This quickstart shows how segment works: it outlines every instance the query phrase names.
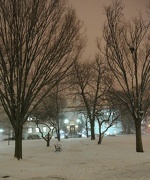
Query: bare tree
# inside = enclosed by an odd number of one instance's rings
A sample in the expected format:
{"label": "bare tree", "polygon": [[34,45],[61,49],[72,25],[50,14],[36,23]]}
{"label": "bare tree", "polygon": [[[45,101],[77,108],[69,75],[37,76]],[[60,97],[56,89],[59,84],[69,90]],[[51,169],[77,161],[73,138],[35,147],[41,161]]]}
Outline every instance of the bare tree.
{"label": "bare tree", "polygon": [[60,140],[60,130],[61,122],[64,117],[64,110],[66,106],[67,103],[65,97],[62,87],[60,89],[61,84],[57,84],[53,90],[50,95],[49,95],[45,98],[42,101],[39,105],[34,111],[33,114],[39,119],[36,123],[37,125],[40,124],[47,124],[47,127],[49,127],[49,125],[55,129],[57,136],[59,142]]}
{"label": "bare tree", "polygon": [[87,114],[85,106],[84,108],[82,107],[79,111],[79,113],[83,115],[84,119],[83,123],[83,127],[85,127],[86,136],[88,139],[89,135],[89,131],[90,127],[88,126],[90,126],[90,122],[88,117]]}
{"label": "bare tree", "polygon": [[[116,93],[116,95],[121,99],[124,104],[128,109],[134,119],[136,132],[136,152],[143,152],[143,148],[141,132],[141,123],[150,105],[150,53],[150,36],[149,32],[150,28],[150,21],[145,19],[145,20],[141,17],[132,19],[130,22],[126,22],[123,13],[123,6],[120,1],[115,1],[113,4],[105,7],[105,11],[107,20],[104,26],[104,39],[106,43],[105,50],[104,54],[105,54],[107,58],[107,62],[115,78],[116,82],[116,88],[113,88],[114,92],[118,89],[122,91],[126,98]],[[99,49],[102,51],[101,47],[98,45]]]}
{"label": "bare tree", "polygon": [[74,64],[73,77],[71,80],[71,82],[72,82],[75,94],[79,99],[79,100],[84,107],[86,108],[87,118],[89,119],[91,128],[91,140],[94,140],[95,138],[94,125],[95,127],[95,114],[101,104],[105,102],[102,100],[106,95],[109,88],[110,87],[105,84],[110,78],[108,76],[108,70],[105,65],[103,58],[98,55],[96,55],[95,58],[96,59],[92,62],[81,63],[77,62]]}
{"label": "bare tree", "polygon": [[22,130],[23,126],[26,121],[28,116],[36,106],[58,82],[62,80],[69,71],[73,61],[79,57],[84,44],[83,33],[81,31],[82,25],[77,18],[74,10],[66,6],[66,1],[55,0],[1,0],[0,3],[0,76],[1,80],[0,93],[0,99],[4,108],[15,131],[15,151],[14,155],[18,160],[22,158]]}
{"label": "bare tree", "polygon": [[121,121],[123,132],[121,133],[126,134],[131,134],[135,132],[135,124],[133,118],[129,112],[127,111],[126,111],[122,114],[121,115]]}
{"label": "bare tree", "polygon": [[[51,140],[53,135],[54,127],[52,127],[48,124],[47,123],[39,122],[38,118],[37,120],[36,118],[36,122],[37,128],[38,128],[42,138],[46,141],[47,145],[48,148],[50,145],[50,140]],[[45,136],[40,126],[38,125],[43,125],[48,128],[48,132]]]}
{"label": "bare tree", "polygon": [[56,128],[57,138],[59,142],[60,140],[60,129],[63,121],[64,115],[65,117],[64,113],[66,112],[64,112],[67,105],[67,100],[65,96],[65,92],[64,92],[66,88],[66,85],[64,88],[64,84],[60,84],[56,86],[54,90],[53,98],[52,98],[53,100],[51,104],[52,106],[51,105],[51,109],[53,112],[53,118],[56,123]]}
{"label": "bare tree", "polygon": [[[116,122],[117,124],[118,119],[120,116],[120,115],[119,111],[115,109],[115,106],[109,106],[108,109],[101,109],[101,111],[97,111],[96,114],[96,118],[98,122],[99,128],[99,137],[98,144],[101,144],[103,139],[104,135],[110,127],[112,127]],[[102,126],[104,127],[105,125],[105,127],[102,132]]]}
{"label": "bare tree", "polygon": [[[111,92],[111,95],[113,99],[113,103],[114,103],[116,107],[119,111],[121,115],[121,121],[123,132],[121,133],[128,134],[135,132],[135,124],[133,118],[126,105],[125,106],[123,102],[122,104],[122,100],[119,98],[120,96],[124,98],[126,101],[127,102],[128,100],[125,94],[124,95],[122,91],[117,91],[114,93],[115,92]],[[119,97],[115,95],[118,94],[119,96]]]}

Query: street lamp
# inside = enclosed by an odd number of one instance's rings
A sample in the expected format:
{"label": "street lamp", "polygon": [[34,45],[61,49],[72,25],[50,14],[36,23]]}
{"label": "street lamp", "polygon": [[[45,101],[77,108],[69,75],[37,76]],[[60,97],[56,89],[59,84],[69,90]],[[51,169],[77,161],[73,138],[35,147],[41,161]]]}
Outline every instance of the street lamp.
{"label": "street lamp", "polygon": [[65,119],[64,122],[66,124],[70,121],[67,119]]}
{"label": "street lamp", "polygon": [[4,132],[4,130],[2,129],[0,129],[0,133]]}
{"label": "street lamp", "polygon": [[81,123],[80,119],[77,119],[77,123]]}

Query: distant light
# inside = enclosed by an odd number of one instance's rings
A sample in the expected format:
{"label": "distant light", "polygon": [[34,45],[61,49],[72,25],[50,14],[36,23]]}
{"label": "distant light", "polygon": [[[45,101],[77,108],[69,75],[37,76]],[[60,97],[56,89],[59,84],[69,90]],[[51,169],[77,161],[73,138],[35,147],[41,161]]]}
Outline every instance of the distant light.
{"label": "distant light", "polygon": [[66,124],[70,121],[67,119],[65,119],[64,122]]}
{"label": "distant light", "polygon": [[32,133],[32,127],[29,127],[28,129],[28,133]]}
{"label": "distant light", "polygon": [[80,123],[80,119],[77,119],[77,123]]}
{"label": "distant light", "polygon": [[27,117],[29,118],[26,120],[31,121],[33,120],[32,117]]}
{"label": "distant light", "polygon": [[37,128],[35,128],[36,132],[39,132],[39,128],[35,127]]}
{"label": "distant light", "polygon": [[2,129],[0,129],[0,132],[4,132],[4,130]]}
{"label": "distant light", "polygon": [[147,126],[150,127],[150,124]]}
{"label": "distant light", "polygon": [[62,130],[60,130],[60,134],[63,133],[65,132]]}
{"label": "distant light", "polygon": [[45,126],[43,126],[43,132],[46,132],[47,131],[47,127]]}

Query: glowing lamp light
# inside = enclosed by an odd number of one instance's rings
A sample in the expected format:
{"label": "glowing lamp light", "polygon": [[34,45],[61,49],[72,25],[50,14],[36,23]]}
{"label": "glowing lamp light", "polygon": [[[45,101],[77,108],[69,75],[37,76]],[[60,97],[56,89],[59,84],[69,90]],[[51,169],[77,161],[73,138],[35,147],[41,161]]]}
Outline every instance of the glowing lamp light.
{"label": "glowing lamp light", "polygon": [[78,122],[76,123],[80,123],[80,119],[75,120]]}
{"label": "glowing lamp light", "polygon": [[66,124],[70,121],[67,119],[65,119],[64,122]]}
{"label": "glowing lamp light", "polygon": [[0,132],[4,132],[4,130],[2,129],[0,129]]}

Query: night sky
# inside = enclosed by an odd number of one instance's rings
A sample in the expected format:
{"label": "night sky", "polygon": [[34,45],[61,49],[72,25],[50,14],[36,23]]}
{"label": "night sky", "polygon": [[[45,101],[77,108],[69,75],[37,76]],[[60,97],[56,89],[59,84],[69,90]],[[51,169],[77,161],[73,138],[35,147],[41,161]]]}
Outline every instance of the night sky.
{"label": "night sky", "polygon": [[[103,24],[106,19],[104,12],[103,6],[112,2],[111,0],[68,0],[76,10],[78,16],[81,21],[84,21],[84,24],[86,28],[86,32],[88,39],[87,47],[86,48],[84,53],[83,58],[93,58],[96,51],[97,51],[96,42],[96,38],[101,36],[102,34],[102,28]],[[147,10],[146,5],[150,4],[150,0],[122,0],[122,1],[125,6],[124,11],[125,17],[126,19],[130,19],[133,17],[137,16],[139,12],[142,12],[143,17],[145,18],[145,14]]]}

